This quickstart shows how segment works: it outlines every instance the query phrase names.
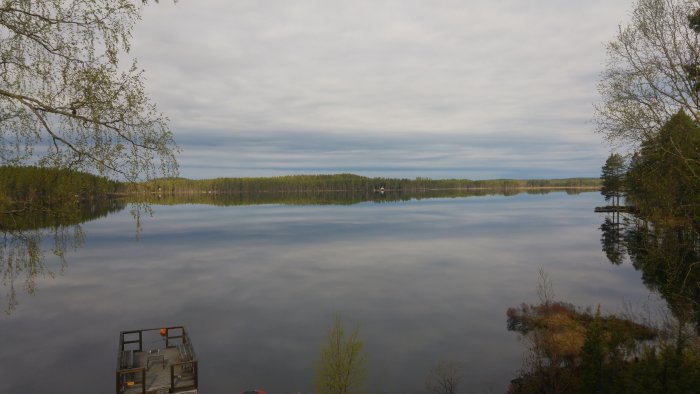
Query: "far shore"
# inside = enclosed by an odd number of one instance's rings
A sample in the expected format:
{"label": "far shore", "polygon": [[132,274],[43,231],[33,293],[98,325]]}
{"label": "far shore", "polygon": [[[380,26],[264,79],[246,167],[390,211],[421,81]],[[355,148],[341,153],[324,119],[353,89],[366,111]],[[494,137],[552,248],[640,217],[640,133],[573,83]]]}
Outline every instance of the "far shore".
{"label": "far shore", "polygon": [[321,192],[325,193],[344,192],[383,193],[415,193],[435,191],[488,191],[511,190],[584,190],[595,191],[600,190],[600,186],[544,186],[540,187],[534,186],[496,186],[492,187],[474,187],[452,188],[439,188],[401,189],[375,189],[371,190],[359,189],[317,189],[295,190],[286,190],[282,191],[278,190],[232,191],[210,190],[176,190],[172,191],[142,190],[125,193],[113,193],[112,196],[124,196],[142,194],[217,194],[223,195],[261,193],[304,193]]}

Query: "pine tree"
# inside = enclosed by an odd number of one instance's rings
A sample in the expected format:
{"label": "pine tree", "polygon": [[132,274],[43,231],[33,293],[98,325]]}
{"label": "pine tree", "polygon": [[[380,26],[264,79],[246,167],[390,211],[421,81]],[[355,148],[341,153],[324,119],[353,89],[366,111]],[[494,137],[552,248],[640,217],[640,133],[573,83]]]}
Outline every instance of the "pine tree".
{"label": "pine tree", "polygon": [[601,175],[602,183],[601,194],[605,197],[605,201],[613,200],[613,205],[619,206],[619,200],[623,193],[625,172],[626,174],[625,162],[622,156],[616,153],[612,153],[608,158],[603,166]]}
{"label": "pine tree", "polygon": [[582,392],[589,393],[604,393],[604,388],[603,369],[606,353],[602,320],[599,306],[594,319],[587,330],[585,341],[582,350],[581,358]]}

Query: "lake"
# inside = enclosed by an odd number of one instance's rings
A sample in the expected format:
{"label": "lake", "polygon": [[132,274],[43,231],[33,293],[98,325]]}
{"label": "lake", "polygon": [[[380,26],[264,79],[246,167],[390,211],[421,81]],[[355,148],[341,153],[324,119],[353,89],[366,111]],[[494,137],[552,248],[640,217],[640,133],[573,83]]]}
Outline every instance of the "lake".
{"label": "lake", "polygon": [[314,363],[335,315],[341,316],[347,328],[359,327],[368,359],[370,393],[422,393],[427,372],[442,360],[453,360],[464,365],[463,392],[503,392],[521,367],[525,345],[506,329],[506,308],[537,301],[538,268],[543,268],[553,281],[556,298],[583,306],[600,306],[604,312],[619,312],[628,304],[640,309],[653,298],[641,282],[641,275],[629,263],[614,267],[601,251],[599,227],[605,215],[593,213],[593,207],[604,203],[598,192],[574,194],[555,192],[543,194],[494,195],[360,203],[348,205],[290,205],[278,204],[223,206],[199,204],[153,205],[153,216],[142,217],[140,232],[128,208],[79,225],[83,233],[67,235],[78,247],[67,247],[65,264],[51,254],[55,239],[43,237],[46,269],[37,275],[33,296],[24,291],[26,272],[15,273],[13,284],[5,277],[2,290],[9,295],[12,286],[16,292],[16,308],[0,317],[3,356],[0,362],[0,393],[113,393],[119,331],[173,325],[186,325],[199,359],[200,393],[234,393],[261,387],[269,393],[313,393]]}

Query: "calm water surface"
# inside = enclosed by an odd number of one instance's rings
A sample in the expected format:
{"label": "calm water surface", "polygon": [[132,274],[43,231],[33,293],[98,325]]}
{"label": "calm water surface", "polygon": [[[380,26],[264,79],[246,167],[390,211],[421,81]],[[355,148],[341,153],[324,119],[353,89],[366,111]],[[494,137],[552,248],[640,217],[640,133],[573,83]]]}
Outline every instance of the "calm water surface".
{"label": "calm water surface", "polygon": [[[12,314],[0,316],[1,355],[0,362],[0,393],[113,393],[119,331],[173,325],[186,325],[200,360],[200,392],[205,393],[236,393],[259,386],[269,393],[313,393],[314,363],[333,315],[340,314],[348,326],[359,325],[369,360],[369,388],[372,393],[420,393],[429,370],[441,360],[455,360],[465,365],[464,392],[503,392],[521,365],[524,346],[506,327],[506,308],[536,301],[537,270],[542,266],[552,278],[557,298],[581,305],[599,305],[607,312],[619,312],[626,302],[642,306],[651,297],[631,265],[612,266],[601,252],[599,227],[603,217],[591,210],[602,203],[599,193],[572,194],[554,193],[542,195],[493,196],[419,200],[378,204],[370,202],[346,206],[307,206],[263,205],[220,207],[204,205],[154,206],[154,217],[145,219],[139,239],[135,238],[135,223],[127,210],[82,225],[86,240],[80,248],[67,254],[67,267],[55,278],[41,277],[34,297],[19,291],[18,306]],[[47,266],[59,266],[48,254]]]}

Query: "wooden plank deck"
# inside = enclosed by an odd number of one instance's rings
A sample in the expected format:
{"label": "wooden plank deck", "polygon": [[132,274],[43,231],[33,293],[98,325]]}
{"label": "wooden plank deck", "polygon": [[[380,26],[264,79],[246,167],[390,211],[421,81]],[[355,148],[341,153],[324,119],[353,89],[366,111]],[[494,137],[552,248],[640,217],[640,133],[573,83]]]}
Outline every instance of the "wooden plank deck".
{"label": "wooden plank deck", "polygon": [[[177,361],[177,350],[174,348],[169,348],[167,349],[160,349],[159,357],[162,357],[162,362],[153,362],[154,358],[154,354],[150,354],[147,352],[139,352],[134,356],[138,358],[138,366],[147,367],[146,374],[146,391],[156,390],[161,387],[165,387],[169,389],[170,385],[170,362]],[[151,360],[149,363],[149,357]]]}
{"label": "wooden plank deck", "polygon": [[197,358],[184,326],[171,326],[121,332],[117,356],[116,389],[116,394],[168,394],[171,388],[178,394],[197,394],[198,377]]}
{"label": "wooden plank deck", "polygon": [[[171,367],[171,363],[179,363],[179,352],[176,346],[170,348],[160,349],[158,354],[146,352],[134,352],[134,365],[140,367],[146,367],[146,393],[161,394],[160,388],[164,389],[167,394],[171,383],[170,377]],[[177,386],[179,381],[183,385],[194,383],[191,378],[176,375],[175,380]],[[141,394],[141,385],[137,385],[125,391],[124,394]],[[177,393],[184,394],[197,393],[197,390],[190,390]]]}

